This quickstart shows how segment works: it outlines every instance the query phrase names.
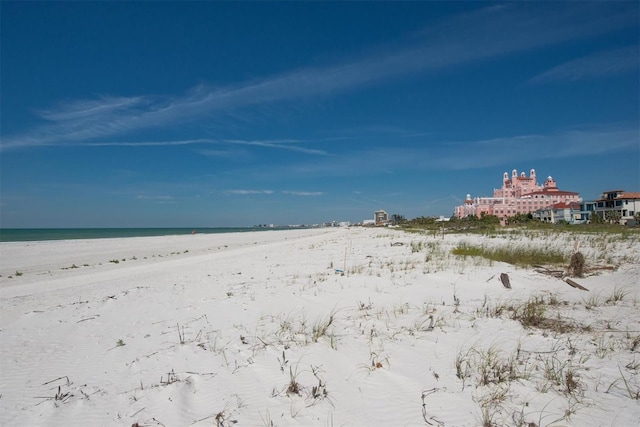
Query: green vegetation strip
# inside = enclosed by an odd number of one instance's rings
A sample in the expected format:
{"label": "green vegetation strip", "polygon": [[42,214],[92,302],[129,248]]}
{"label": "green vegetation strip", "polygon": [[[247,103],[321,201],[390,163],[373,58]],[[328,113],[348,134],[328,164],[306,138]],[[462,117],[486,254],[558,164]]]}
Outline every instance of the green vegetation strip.
{"label": "green vegetation strip", "polygon": [[487,248],[483,246],[475,246],[462,242],[451,252],[455,255],[464,256],[479,256],[494,261],[504,262],[518,266],[525,266],[551,264],[562,264],[567,262],[566,256],[557,250],[523,247],[505,246],[493,248]]}

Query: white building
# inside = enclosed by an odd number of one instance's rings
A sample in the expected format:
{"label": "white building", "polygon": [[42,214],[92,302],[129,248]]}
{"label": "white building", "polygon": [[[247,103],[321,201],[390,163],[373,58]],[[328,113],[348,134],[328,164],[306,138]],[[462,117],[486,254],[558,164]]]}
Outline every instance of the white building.
{"label": "white building", "polygon": [[387,225],[389,221],[389,216],[387,212],[383,210],[379,210],[374,212],[374,221],[375,225]]}
{"label": "white building", "polygon": [[640,212],[640,192],[626,192],[623,190],[611,190],[603,193],[601,198],[586,204],[586,210],[591,211],[591,215],[596,214],[606,221],[608,220],[612,212],[620,218],[620,224],[626,224],[629,220],[633,219],[636,214]]}
{"label": "white building", "polygon": [[536,211],[533,215],[544,222],[557,223],[560,221],[564,221],[570,224],[579,223],[581,222],[581,207],[580,203],[570,203],[560,202],[548,207]]}

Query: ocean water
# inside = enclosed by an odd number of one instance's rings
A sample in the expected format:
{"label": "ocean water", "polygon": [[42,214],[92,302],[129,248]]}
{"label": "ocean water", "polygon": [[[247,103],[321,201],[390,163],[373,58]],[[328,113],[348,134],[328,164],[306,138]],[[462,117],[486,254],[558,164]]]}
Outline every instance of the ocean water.
{"label": "ocean water", "polygon": [[191,235],[193,232],[206,234],[274,230],[284,228],[258,227],[237,227],[235,228],[200,228],[196,229],[190,228],[62,228],[40,229],[0,229],[0,242],[40,241],[49,240],[86,239],[115,238],[130,237],[164,236],[175,235]]}

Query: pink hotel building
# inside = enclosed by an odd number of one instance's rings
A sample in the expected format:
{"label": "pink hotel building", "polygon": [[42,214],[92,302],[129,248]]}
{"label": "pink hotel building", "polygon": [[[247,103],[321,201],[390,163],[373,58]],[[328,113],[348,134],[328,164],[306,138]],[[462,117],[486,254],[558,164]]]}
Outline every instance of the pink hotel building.
{"label": "pink hotel building", "polygon": [[455,208],[455,217],[462,218],[473,214],[480,218],[483,214],[494,215],[500,218],[502,224],[504,225],[507,218],[519,213],[527,214],[549,207],[560,207],[580,203],[582,200],[576,192],[563,191],[558,189],[555,181],[550,175],[542,185],[537,185],[535,169],[531,169],[529,178],[522,172],[518,177],[518,171],[514,169],[510,178],[506,171],[503,176],[503,183],[501,189],[494,189],[493,197],[477,197],[473,199],[468,194],[464,204]]}

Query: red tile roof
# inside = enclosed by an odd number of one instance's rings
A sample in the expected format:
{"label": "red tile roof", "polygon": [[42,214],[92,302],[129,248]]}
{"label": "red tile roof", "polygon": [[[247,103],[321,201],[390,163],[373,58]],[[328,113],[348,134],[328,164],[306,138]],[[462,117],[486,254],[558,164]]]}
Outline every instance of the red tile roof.
{"label": "red tile roof", "polygon": [[[602,197],[594,201],[598,202],[602,201],[623,200],[636,199],[640,199],[640,192],[625,192],[621,190],[617,192],[621,194],[619,194],[613,199],[606,198],[602,198]],[[606,192],[603,194],[608,194],[612,192]]]}
{"label": "red tile roof", "polygon": [[538,195],[540,194],[547,195],[577,195],[580,193],[574,192],[558,190],[557,188],[544,188],[544,189],[526,194],[522,196],[534,195]]}
{"label": "red tile roof", "polygon": [[561,202],[554,204],[551,206],[555,209],[580,209],[580,204],[578,203],[568,203]]}
{"label": "red tile roof", "polygon": [[616,199],[640,199],[640,192],[624,192],[616,197]]}

